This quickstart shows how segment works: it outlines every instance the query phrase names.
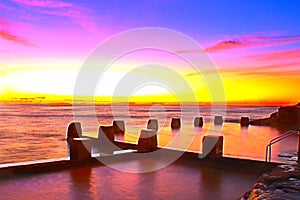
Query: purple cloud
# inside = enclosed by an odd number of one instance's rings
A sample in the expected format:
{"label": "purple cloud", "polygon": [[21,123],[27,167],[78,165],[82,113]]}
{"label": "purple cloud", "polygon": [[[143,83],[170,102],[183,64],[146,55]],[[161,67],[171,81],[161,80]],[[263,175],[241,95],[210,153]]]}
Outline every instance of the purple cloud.
{"label": "purple cloud", "polygon": [[55,0],[47,0],[43,1],[39,0],[11,0],[17,4],[29,6],[38,8],[39,9],[32,9],[33,11],[48,15],[52,15],[56,16],[67,17],[71,19],[76,23],[80,25],[90,32],[93,33],[98,34],[99,32],[98,28],[92,17],[89,15],[92,13],[91,10],[74,4],[67,2]]}
{"label": "purple cloud", "polygon": [[6,27],[10,25],[8,22],[0,18],[0,27],[3,26],[1,27]]}
{"label": "purple cloud", "polygon": [[300,49],[292,49],[294,50],[289,50],[274,52],[270,52],[261,54],[257,54],[248,56],[246,56],[246,58],[258,60],[264,61],[268,61],[280,59],[299,59],[300,57]]}
{"label": "purple cloud", "polygon": [[230,40],[222,41],[220,41],[215,44],[211,46],[206,48],[206,52],[215,52],[225,50],[230,50],[240,48],[247,48],[251,47],[251,48],[267,46],[279,45],[281,44],[299,42],[300,40],[300,35],[295,35],[293,36],[281,36],[269,37],[249,36],[245,36]]}
{"label": "purple cloud", "polygon": [[70,3],[65,2],[61,1],[49,0],[12,0],[13,2],[25,5],[32,6],[40,7],[55,8],[72,7],[72,4]]}
{"label": "purple cloud", "polygon": [[[249,36],[245,36],[229,40],[221,41],[218,42],[208,47],[207,47],[202,51],[190,49],[180,50],[175,53],[181,54],[190,53],[200,53],[207,52],[211,53],[216,52],[227,50],[232,50],[242,48],[253,48],[267,46],[279,45],[289,43],[293,43],[300,42],[300,35],[292,35],[290,36],[279,36],[269,37]],[[299,53],[297,52],[286,52],[289,53]],[[276,54],[273,56],[277,56]]]}

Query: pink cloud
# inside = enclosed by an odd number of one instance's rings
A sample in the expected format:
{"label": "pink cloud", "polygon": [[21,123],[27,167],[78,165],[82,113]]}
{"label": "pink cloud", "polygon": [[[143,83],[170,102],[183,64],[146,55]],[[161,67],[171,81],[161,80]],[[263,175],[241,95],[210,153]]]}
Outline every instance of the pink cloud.
{"label": "pink cloud", "polygon": [[88,31],[97,35],[98,35],[100,31],[98,29],[97,25],[91,17],[87,13],[91,12],[90,11],[90,10],[77,6],[73,6],[73,7],[67,10],[62,10],[58,9],[54,10],[40,10],[41,13],[50,15],[54,15],[64,17],[68,17],[78,24],[85,28]]}
{"label": "pink cloud", "polygon": [[300,35],[295,35],[297,36],[284,36],[268,37],[250,36],[246,36],[240,37],[236,39],[228,40],[224,41],[220,41],[213,45],[205,49],[206,52],[215,52],[225,50],[230,50],[240,48],[247,48],[251,47],[253,48],[257,47],[270,46],[283,44],[288,43],[300,42]]}
{"label": "pink cloud", "polygon": [[51,15],[63,17],[67,17],[71,19],[76,23],[83,27],[84,28],[88,31],[97,35],[98,35],[100,31],[99,31],[97,26],[92,17],[91,16],[91,10],[77,5],[62,1],[54,0],[47,0],[43,1],[39,0],[12,0],[16,3],[23,5],[38,7],[40,9],[34,9],[35,12],[37,12],[48,15]]}
{"label": "pink cloud", "polygon": [[[300,49],[294,49],[284,50],[273,52],[273,51],[249,55],[239,56],[236,54],[225,54],[225,58],[223,52],[225,50],[231,50],[245,48],[255,48],[265,46],[269,46],[282,44],[289,43],[296,43],[300,41],[300,36],[296,35],[292,35],[290,36],[262,37],[250,36],[241,37],[238,39],[223,41],[221,41],[205,49],[210,52],[221,52],[221,54],[216,55],[215,60],[219,59],[217,63],[218,69],[215,70],[201,71],[202,74],[218,73],[219,72],[225,75],[235,75],[241,77],[269,77],[273,76],[282,77],[286,77],[299,76],[300,72]],[[198,50],[184,50],[176,52],[181,54],[186,53],[194,53],[201,52]],[[197,74],[190,73],[192,74],[186,74],[186,76],[193,76]]]}
{"label": "pink cloud", "polygon": [[287,70],[289,68],[293,68],[294,66],[294,68],[300,65],[300,61],[296,62],[287,62],[289,61],[275,64],[267,64],[256,67],[246,68],[247,70],[250,69],[248,70],[259,71],[265,71],[270,70],[274,72],[274,71],[278,71]]}
{"label": "pink cloud", "polygon": [[268,77],[266,76],[272,77],[277,76],[275,77],[290,76],[294,76],[298,77],[300,73],[300,70],[298,69],[292,69],[294,70],[290,70],[274,71],[247,71],[237,72],[238,76],[248,76],[257,77],[257,76],[264,77]]}
{"label": "pink cloud", "polygon": [[300,73],[300,61],[290,62],[291,61],[286,61],[284,62],[277,63],[271,64],[273,63],[268,63],[258,66],[254,64],[246,66],[241,67],[237,69],[238,68],[223,68],[218,71],[224,74],[233,74],[237,75],[241,77],[250,76],[254,77],[258,76],[262,77],[269,76],[298,76]]}
{"label": "pink cloud", "polygon": [[84,14],[76,10],[70,10],[72,9],[68,10],[64,12],[52,10],[53,11],[45,10],[41,10],[42,13],[51,15],[55,15],[59,16],[68,17],[75,19],[87,19],[88,17]]}
{"label": "pink cloud", "polygon": [[230,49],[241,48],[249,46],[249,44],[244,43],[240,41],[234,40],[226,40],[228,41],[223,41],[219,42],[216,44],[212,46],[205,49],[205,51],[210,52],[212,52],[217,51]]}
{"label": "pink cloud", "polygon": [[26,46],[37,46],[33,44],[32,44],[28,41],[24,39],[13,34],[6,30],[0,30],[0,37],[5,40],[17,43],[18,44]]}
{"label": "pink cloud", "polygon": [[6,50],[0,50],[1,53],[14,54],[15,54],[15,52]]}
{"label": "pink cloud", "polygon": [[61,1],[49,0],[11,0],[14,2],[21,4],[31,6],[42,7],[53,8],[57,8],[70,7],[73,5],[70,3],[65,2]]}
{"label": "pink cloud", "polygon": [[3,9],[8,10],[12,10],[12,8],[5,5],[1,3],[0,4],[0,8]]}
{"label": "pink cloud", "polygon": [[0,18],[0,26],[5,27],[9,26],[10,24],[6,21]]}
{"label": "pink cloud", "polygon": [[[253,65],[243,66],[238,68],[232,67],[224,67],[220,69],[212,70],[201,71],[201,74],[222,73],[220,74],[233,74],[237,75],[241,77],[250,76],[298,76],[300,73],[300,61],[292,62],[287,62],[289,61],[281,63],[273,64],[266,64],[258,66]],[[199,75],[199,73],[189,73],[191,74],[186,74],[186,76],[192,76]]]}
{"label": "pink cloud", "polygon": [[268,61],[282,59],[299,59],[300,57],[300,49],[292,49],[294,50],[289,50],[277,52],[273,52],[261,54],[246,56],[246,58],[255,59],[255,60]]}

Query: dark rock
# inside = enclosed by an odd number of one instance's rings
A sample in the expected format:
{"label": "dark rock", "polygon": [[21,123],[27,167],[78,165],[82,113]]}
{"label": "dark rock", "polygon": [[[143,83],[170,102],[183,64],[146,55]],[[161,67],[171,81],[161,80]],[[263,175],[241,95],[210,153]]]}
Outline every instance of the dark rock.
{"label": "dark rock", "polygon": [[251,121],[250,122],[251,125],[257,125],[270,126],[277,127],[284,130],[289,130],[293,129],[298,130],[300,129],[300,103],[296,104],[298,105],[290,106],[280,107],[277,112],[271,114],[269,118],[260,119]]}
{"label": "dark rock", "polygon": [[244,200],[248,199],[251,193],[251,191],[246,191],[248,192],[245,192],[240,200]]}
{"label": "dark rock", "polygon": [[[273,169],[272,172],[263,174],[258,180],[251,191],[244,194],[244,195],[241,199],[257,200],[268,199],[300,199],[300,187],[298,183],[300,174],[300,170],[297,165],[282,165]],[[292,170],[286,170],[288,169],[294,169]]]}
{"label": "dark rock", "polygon": [[262,183],[257,183],[252,187],[255,189],[266,189],[266,185]]}
{"label": "dark rock", "polygon": [[263,119],[259,119],[251,121],[250,120],[250,125],[266,126],[271,126],[271,122],[270,118],[265,118]]}

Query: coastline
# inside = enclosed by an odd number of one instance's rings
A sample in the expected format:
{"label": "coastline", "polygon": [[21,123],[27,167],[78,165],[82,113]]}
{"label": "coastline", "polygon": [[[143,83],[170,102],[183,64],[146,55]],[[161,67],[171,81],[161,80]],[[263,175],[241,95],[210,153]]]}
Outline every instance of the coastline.
{"label": "coastline", "polygon": [[259,177],[257,181],[254,185],[252,189],[244,194],[241,200],[252,200],[275,199],[283,199],[292,200],[300,198],[300,168],[298,164],[290,164],[286,165],[280,165],[273,169],[272,171],[265,173]]}

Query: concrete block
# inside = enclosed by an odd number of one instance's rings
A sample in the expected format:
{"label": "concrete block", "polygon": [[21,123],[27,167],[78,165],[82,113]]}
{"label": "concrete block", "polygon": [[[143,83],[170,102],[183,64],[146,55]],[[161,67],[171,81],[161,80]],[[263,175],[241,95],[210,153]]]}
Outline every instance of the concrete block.
{"label": "concrete block", "polygon": [[202,150],[203,156],[204,154],[206,158],[210,158],[214,159],[217,158],[221,158],[223,155],[223,136],[207,135],[208,136],[204,136],[202,142]]}
{"label": "concrete block", "polygon": [[195,117],[194,122],[194,127],[203,127],[203,118],[201,117]]}
{"label": "concrete block", "polygon": [[83,160],[87,160],[91,158],[91,142],[89,138],[73,138],[73,140],[71,140],[69,147],[70,160],[80,161]]}
{"label": "concrete block", "polygon": [[82,132],[81,123],[79,122],[71,122],[68,127],[67,130],[67,139],[69,142],[74,138],[78,138],[82,137]]}
{"label": "concrete block", "polygon": [[240,124],[242,126],[249,126],[250,122],[249,117],[241,117]]}
{"label": "concrete block", "polygon": [[223,123],[223,117],[221,116],[215,116],[214,119],[214,124],[217,125],[222,125]]}
{"label": "concrete block", "polygon": [[109,139],[109,140],[113,142],[114,140],[115,133],[114,128],[113,126],[105,126],[101,125],[103,126],[99,126],[98,133],[98,139],[100,139],[100,140],[104,138],[102,137],[105,137]]}
{"label": "concrete block", "polygon": [[156,119],[149,119],[147,125],[147,129],[153,129],[157,131],[158,131],[159,125],[158,124],[158,120]]}
{"label": "concrete block", "polygon": [[158,146],[157,139],[157,131],[153,129],[142,129],[140,135],[138,142],[138,152],[149,152],[157,150],[157,144]]}
{"label": "concrete block", "polygon": [[174,129],[180,129],[181,125],[181,119],[179,118],[172,118],[171,123],[171,128]]}
{"label": "concrete block", "polygon": [[113,123],[114,130],[115,134],[124,134],[125,132],[125,122],[122,120],[114,120]]}

